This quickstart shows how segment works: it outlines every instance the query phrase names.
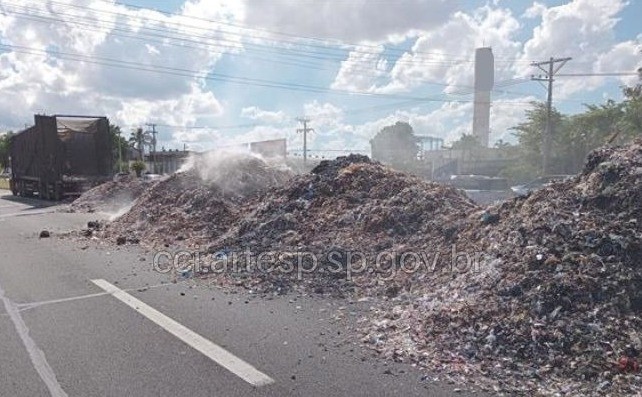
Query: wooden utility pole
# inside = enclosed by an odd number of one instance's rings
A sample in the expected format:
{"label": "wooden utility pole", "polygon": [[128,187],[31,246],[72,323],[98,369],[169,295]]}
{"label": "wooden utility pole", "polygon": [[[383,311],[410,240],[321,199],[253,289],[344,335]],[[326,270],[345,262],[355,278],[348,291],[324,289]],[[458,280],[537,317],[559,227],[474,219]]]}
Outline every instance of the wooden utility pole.
{"label": "wooden utility pole", "polygon": [[[552,111],[553,89],[553,83],[555,74],[572,58],[555,58],[551,57],[548,61],[535,62],[531,63],[531,66],[535,66],[544,72],[545,75],[531,76],[531,79],[535,81],[544,81],[548,83],[547,90],[547,109],[546,124],[542,139],[542,167],[543,175],[547,175],[550,174],[550,159],[552,135]],[[560,63],[556,68],[555,63]],[[542,66],[548,65],[547,69]]]}
{"label": "wooden utility pole", "polygon": [[310,121],[310,119],[304,117],[302,118],[298,118],[297,120],[303,124],[303,128],[301,129],[297,129],[297,133],[303,133],[303,154],[304,164],[308,163],[307,162],[307,136],[308,132],[314,132],[314,128],[308,128],[308,124]]}
{"label": "wooden utility pole", "polygon": [[119,173],[121,173],[123,172],[122,167],[122,153],[121,136],[121,132],[120,128],[117,127],[115,128],[118,128],[118,147],[119,169]]}

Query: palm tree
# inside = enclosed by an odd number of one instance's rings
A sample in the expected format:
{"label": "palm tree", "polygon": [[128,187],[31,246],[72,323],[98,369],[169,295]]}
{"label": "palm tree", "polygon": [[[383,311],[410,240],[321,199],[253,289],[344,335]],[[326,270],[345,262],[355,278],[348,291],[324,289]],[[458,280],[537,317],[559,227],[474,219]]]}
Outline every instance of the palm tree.
{"label": "palm tree", "polygon": [[144,139],[145,135],[143,129],[140,127],[131,132],[129,139],[129,143],[132,147],[138,151],[139,156],[139,160],[143,160],[144,148]]}

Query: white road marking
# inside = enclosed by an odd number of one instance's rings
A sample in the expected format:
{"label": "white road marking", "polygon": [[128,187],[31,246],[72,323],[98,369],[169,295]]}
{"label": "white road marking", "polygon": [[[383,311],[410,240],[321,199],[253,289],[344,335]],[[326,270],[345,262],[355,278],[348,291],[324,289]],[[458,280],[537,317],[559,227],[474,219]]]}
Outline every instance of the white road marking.
{"label": "white road marking", "polygon": [[34,367],[41,378],[47,387],[52,397],[67,397],[67,395],[59,384],[53,371],[47,361],[43,352],[38,347],[30,336],[29,331],[16,306],[5,296],[4,291],[0,285],[0,298],[3,302],[7,313],[12,321],[16,330],[20,337],[28,353]]}
{"label": "white road marking", "polygon": [[[110,294],[107,292],[101,292],[99,293],[88,294],[56,299],[41,301],[32,302],[26,303],[15,303],[15,305],[20,312],[40,307],[46,305],[64,303],[104,296]],[[123,289],[123,291],[138,291],[157,288],[164,287],[169,287],[170,284],[164,283],[153,285],[146,285],[142,287]],[[176,285],[181,283],[172,284],[171,285]]]}
{"label": "white road marking", "polygon": [[16,306],[20,312],[31,309],[36,308],[40,306],[59,303],[64,303],[78,300],[82,300],[95,297],[103,296],[109,294],[106,292],[90,294],[58,299],[28,303],[16,304]]}
{"label": "white road marking", "polygon": [[0,218],[18,217],[23,216],[30,216],[44,214],[57,212],[56,211],[55,209],[30,209],[28,210],[24,210],[24,212],[11,213],[5,214],[0,214]]}
{"label": "white road marking", "polygon": [[102,279],[90,280],[99,287],[138,312],[201,353],[255,387],[271,384],[274,380],[251,365],[219,346],[158,311],[150,306],[132,296],[106,281]]}
{"label": "white road marking", "polygon": [[23,207],[23,204],[19,203],[13,203],[15,204],[4,205],[0,205],[0,208],[18,208]]}

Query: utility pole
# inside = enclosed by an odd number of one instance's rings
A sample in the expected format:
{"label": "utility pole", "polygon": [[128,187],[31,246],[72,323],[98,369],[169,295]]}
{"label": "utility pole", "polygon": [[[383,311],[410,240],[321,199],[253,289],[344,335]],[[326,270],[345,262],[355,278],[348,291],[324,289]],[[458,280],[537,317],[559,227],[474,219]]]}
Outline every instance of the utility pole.
{"label": "utility pole", "polygon": [[120,128],[117,127],[118,133],[118,148],[119,168],[119,173],[123,174],[122,173],[123,171],[122,168],[122,152],[121,137],[121,133]]}
{"label": "utility pole", "polygon": [[156,157],[156,135],[157,133],[155,129],[156,125],[157,124],[149,123],[146,126],[151,127],[151,132],[152,136],[151,145],[152,146],[151,151],[152,169],[152,173],[156,174],[157,172]]}
{"label": "utility pole", "polygon": [[297,120],[303,124],[303,128],[301,129],[297,129],[297,133],[303,133],[303,154],[304,164],[308,163],[307,162],[307,133],[310,132],[314,132],[314,128],[308,128],[308,124],[310,121],[310,119],[304,117],[302,118],[297,118]]}
{"label": "utility pole", "polygon": [[[547,61],[535,62],[531,63],[531,66],[535,66],[544,72],[545,75],[531,76],[531,79],[535,81],[544,81],[548,83],[547,92],[547,113],[545,130],[542,139],[542,166],[543,174],[547,176],[550,172],[550,161],[552,130],[552,110],[553,88],[554,75],[572,58],[556,58],[552,57]],[[556,67],[554,66],[558,63],[560,64]],[[547,69],[542,66],[548,66]]]}

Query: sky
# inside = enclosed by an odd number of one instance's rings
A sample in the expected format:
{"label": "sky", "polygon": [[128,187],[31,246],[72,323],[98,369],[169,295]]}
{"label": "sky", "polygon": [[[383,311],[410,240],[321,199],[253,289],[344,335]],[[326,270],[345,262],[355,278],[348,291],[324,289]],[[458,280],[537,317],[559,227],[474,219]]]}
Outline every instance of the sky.
{"label": "sky", "polygon": [[495,58],[495,86],[492,92],[491,141],[515,141],[510,128],[522,121],[531,101],[545,101],[546,89],[529,77],[539,72],[530,63],[556,57],[573,57],[560,71],[554,85],[554,105],[568,115],[582,111],[585,105],[621,99],[621,87],[639,82],[635,72],[642,64],[642,0],[507,1],[503,0],[186,0],[153,1],[143,0],[1,0],[0,9],[0,131],[19,130],[33,123],[33,114],[105,115],[127,134],[133,129],[156,123],[160,148],[203,150],[268,139],[287,138],[290,154],[300,154],[303,145],[297,118],[307,117],[314,131],[307,139],[312,156],[331,157],[349,152],[369,151],[369,140],[383,127],[402,120],[410,123],[417,134],[444,138],[449,143],[472,130],[474,50],[483,46],[491,47]]}

